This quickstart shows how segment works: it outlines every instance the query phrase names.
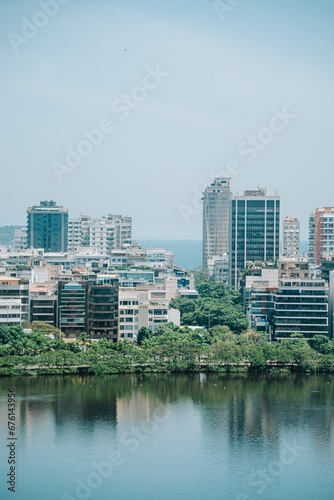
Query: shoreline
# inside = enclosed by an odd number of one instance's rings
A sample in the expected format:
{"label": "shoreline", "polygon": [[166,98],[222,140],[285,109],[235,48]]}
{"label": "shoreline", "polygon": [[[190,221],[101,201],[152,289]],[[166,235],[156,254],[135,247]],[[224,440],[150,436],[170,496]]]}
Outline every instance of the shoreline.
{"label": "shoreline", "polygon": [[224,363],[214,366],[207,365],[182,367],[170,365],[160,366],[152,364],[150,365],[146,364],[128,367],[124,369],[90,365],[72,366],[64,366],[60,365],[56,366],[0,366],[0,379],[9,377],[18,376],[36,377],[40,375],[91,375],[95,376],[106,375],[155,374],[187,374],[202,373],[267,374],[271,375],[276,374],[291,374],[296,373],[321,375],[322,374],[334,374],[334,369],[327,369],[316,367],[313,369],[302,367],[295,363],[289,363],[287,364],[268,362],[266,366],[253,366],[249,363],[236,364],[228,364]]}

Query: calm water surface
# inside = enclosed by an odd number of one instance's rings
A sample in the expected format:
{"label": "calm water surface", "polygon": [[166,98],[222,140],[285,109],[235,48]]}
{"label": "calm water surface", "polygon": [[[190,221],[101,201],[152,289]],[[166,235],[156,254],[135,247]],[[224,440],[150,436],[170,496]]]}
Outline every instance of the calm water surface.
{"label": "calm water surface", "polygon": [[[0,498],[22,500],[125,499],[165,500],[234,499],[272,499],[333,500],[334,493],[334,377],[290,376],[283,379],[259,377],[196,374],[192,375],[145,375],[141,376],[0,378]],[[16,397],[16,494],[7,491],[8,456],[7,391],[8,387],[15,387]]]}

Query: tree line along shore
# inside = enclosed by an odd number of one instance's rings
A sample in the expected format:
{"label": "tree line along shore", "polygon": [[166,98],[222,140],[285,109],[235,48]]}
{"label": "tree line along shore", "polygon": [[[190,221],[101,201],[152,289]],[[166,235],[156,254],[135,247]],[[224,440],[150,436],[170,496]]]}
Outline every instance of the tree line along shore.
{"label": "tree line along shore", "polygon": [[62,333],[55,327],[42,323],[23,324],[19,327],[0,326],[0,376],[9,376],[47,374],[73,374],[77,373],[106,374],[149,372],[197,372],[201,371],[216,372],[277,372],[334,373],[334,342],[325,335],[317,335],[307,340],[294,333],[290,339],[285,339],[278,342],[268,342],[263,334],[248,329],[248,323],[242,307],[240,293],[235,291],[224,285],[208,281],[204,281],[198,285],[199,296],[198,300],[186,299],[174,299],[172,305],[180,309],[182,326],[178,327],[170,323],[162,325],[154,332],[146,328],[140,328],[135,343],[125,339],[114,344],[106,339],[91,342],[84,332],[74,342],[65,342]]}

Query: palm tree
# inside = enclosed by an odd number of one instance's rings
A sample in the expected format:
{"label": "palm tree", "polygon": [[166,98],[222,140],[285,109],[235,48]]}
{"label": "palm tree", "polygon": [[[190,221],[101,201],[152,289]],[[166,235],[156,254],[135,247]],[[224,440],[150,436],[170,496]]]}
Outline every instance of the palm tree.
{"label": "palm tree", "polygon": [[75,344],[79,346],[83,346],[83,350],[86,351],[88,345],[89,347],[90,343],[88,340],[88,336],[87,333],[81,333],[77,338],[75,342]]}

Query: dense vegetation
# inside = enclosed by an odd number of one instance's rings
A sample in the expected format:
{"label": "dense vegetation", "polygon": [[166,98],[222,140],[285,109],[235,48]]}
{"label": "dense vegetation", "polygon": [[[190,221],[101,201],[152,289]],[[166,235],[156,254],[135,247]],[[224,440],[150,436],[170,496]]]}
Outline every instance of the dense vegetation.
{"label": "dense vegetation", "polygon": [[170,324],[162,326],[154,333],[144,327],[139,333],[137,345],[128,341],[114,343],[104,340],[89,343],[86,335],[82,335],[73,343],[68,344],[50,334],[47,327],[44,332],[42,324],[37,324],[31,333],[24,333],[20,327],[10,328],[0,326],[0,375],[83,373],[101,374],[139,372],[159,372],[224,371],[248,371],[281,370],[311,372],[334,372],[334,344],[328,337],[317,335],[309,342],[300,339],[290,340],[269,344],[260,334],[250,331],[235,335],[225,326],[214,326],[208,331],[202,330],[192,331],[187,328],[180,328]]}
{"label": "dense vegetation", "polygon": [[240,293],[221,283],[205,280],[197,283],[197,288],[199,295],[198,299],[190,299],[180,298],[171,300],[171,306],[180,310],[182,325],[197,326],[205,327],[209,330],[215,326],[226,326],[235,333],[240,333],[248,328],[248,322],[241,303],[241,297]]}
{"label": "dense vegetation", "polygon": [[[225,285],[208,281],[206,277],[201,276],[197,283],[199,295],[198,300],[176,299],[172,301],[172,305],[180,309],[183,327],[177,327],[170,323],[159,327],[154,333],[145,327],[139,331],[136,344],[126,340],[116,343],[105,340],[90,342],[85,334],[81,334],[75,342],[65,343],[61,332],[52,326],[37,322],[31,324],[25,323],[20,327],[0,327],[0,375],[83,373],[104,374],[115,373],[146,372],[233,371],[255,371],[276,370],[314,372],[334,372],[334,342],[324,335],[318,335],[307,341],[295,334],[293,339],[288,339],[280,342],[268,343],[262,334],[247,330],[247,320],[242,308],[240,294]],[[188,328],[195,325],[203,328],[199,329]],[[24,332],[23,328],[31,329]]]}

